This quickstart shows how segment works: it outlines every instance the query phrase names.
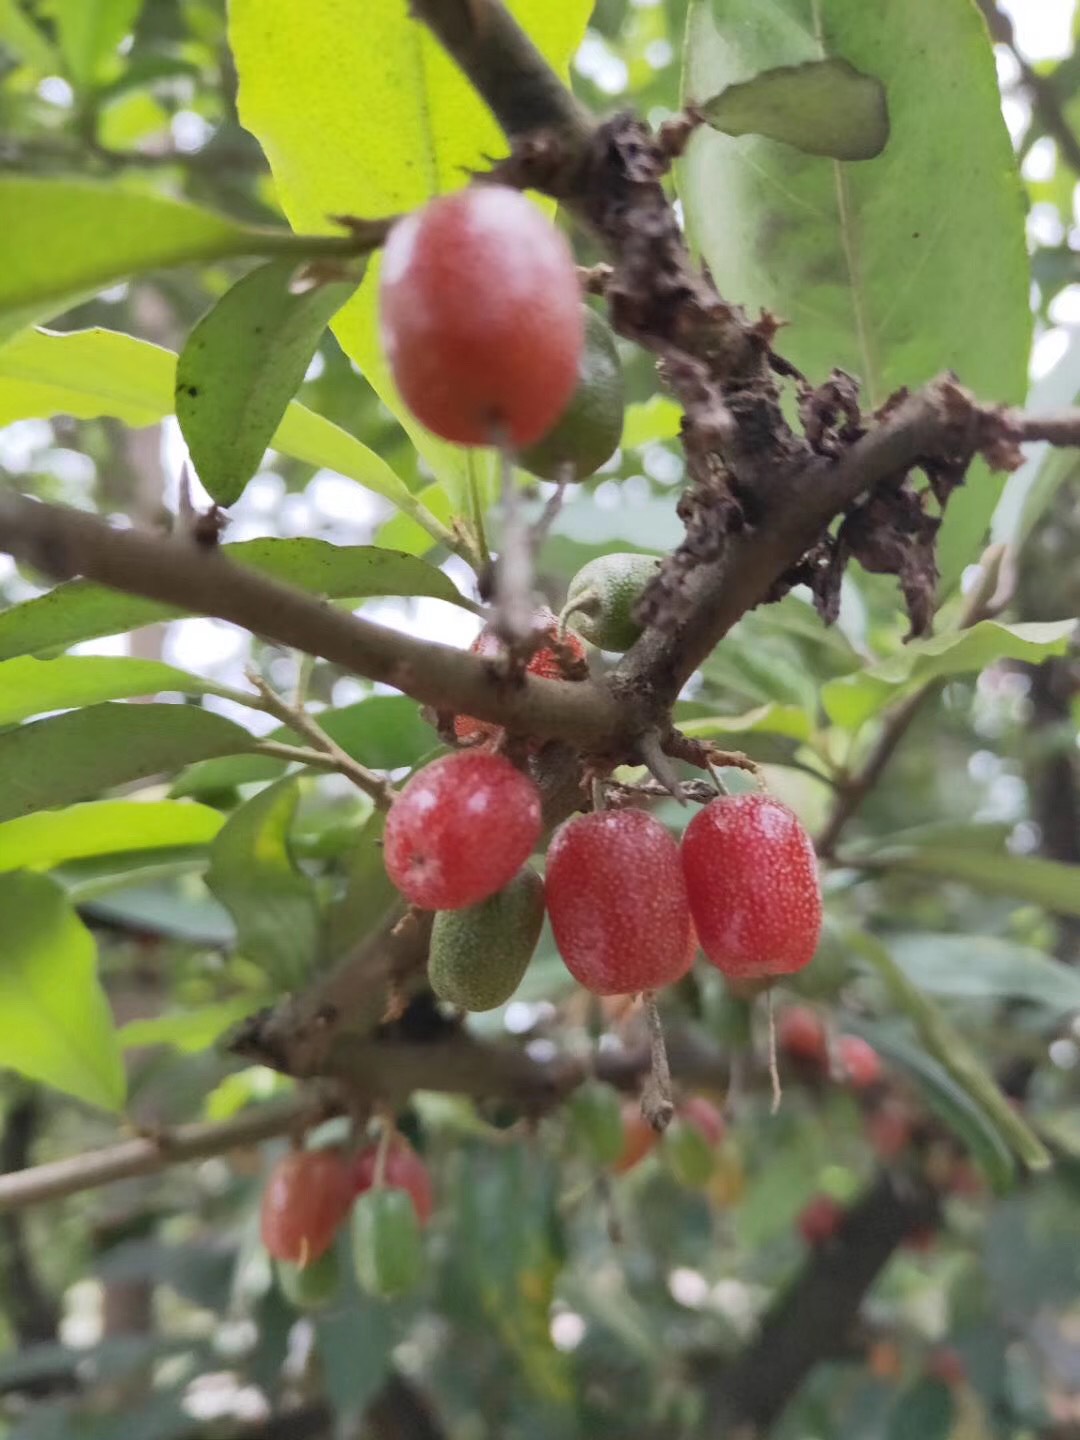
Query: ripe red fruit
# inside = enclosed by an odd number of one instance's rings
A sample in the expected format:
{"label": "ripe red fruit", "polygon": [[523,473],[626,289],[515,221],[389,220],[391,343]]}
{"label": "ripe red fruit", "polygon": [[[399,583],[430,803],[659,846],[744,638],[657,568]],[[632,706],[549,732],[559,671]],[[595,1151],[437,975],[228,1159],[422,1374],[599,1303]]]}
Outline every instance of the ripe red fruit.
{"label": "ripe red fruit", "polygon": [[726,975],[744,978],[783,975],[801,970],[814,957],[822,922],[821,892],[812,842],[796,816],[784,805],[764,793],[718,797],[695,816],[686,829],[681,851],[687,891],[701,947],[710,961]]}
{"label": "ripe red fruit", "polygon": [[824,1023],[818,1014],[807,1006],[794,1006],[782,1011],[777,1023],[777,1044],[782,1053],[795,1060],[824,1068],[828,1060],[827,1036]]}
{"label": "ripe red fruit", "polygon": [[531,854],[541,831],[541,799],[534,783],[502,756],[474,751],[459,752],[436,760],[415,775],[395,801],[387,819],[384,836],[384,861],[391,881],[411,903],[429,909],[455,910],[480,902],[507,885]]}
{"label": "ripe red fruit", "polygon": [[964,1383],[967,1377],[966,1365],[962,1357],[956,1349],[950,1346],[939,1346],[928,1354],[925,1365],[925,1374],[951,1388],[959,1387]]}
{"label": "ripe red fruit", "polygon": [[887,1100],[866,1118],[865,1127],[868,1140],[875,1153],[883,1160],[896,1159],[910,1144],[913,1128],[913,1117],[907,1105],[898,1100]]}
{"label": "ripe red fruit", "polygon": [[428,428],[445,439],[462,444],[487,445],[501,438],[518,449],[539,440],[559,417],[576,388],[584,335],[584,319],[573,253],[559,231],[520,192],[497,185],[480,185],[436,199],[394,226],[384,247],[380,294],[382,338],[396,385],[410,410]]}
{"label": "ripe red fruit", "polygon": [[623,1104],[621,1111],[624,1139],[622,1151],[612,1167],[615,1173],[622,1174],[635,1167],[650,1153],[660,1140],[660,1136],[644,1116],[637,1101],[628,1101]]}
{"label": "ripe red fruit", "polygon": [[545,884],[549,915],[557,947],[571,973],[584,987],[598,995],[624,994],[659,988],[680,978],[691,967],[694,951],[691,944],[692,927],[676,842],[656,819],[640,810],[598,811],[570,819],[557,831],[549,846]]}
{"label": "ripe red fruit", "polygon": [[273,1170],[263,1193],[261,1209],[261,1231],[263,1243],[273,1258],[303,1266],[317,1259],[329,1249],[337,1230],[351,1208],[353,1191],[348,1168],[340,1152],[334,1149],[293,1152],[283,1158]]}
{"label": "ripe red fruit", "polygon": [[722,1143],[726,1135],[727,1125],[723,1114],[717,1106],[703,1096],[691,1096],[679,1105],[678,1114],[681,1119],[694,1127],[710,1146],[716,1147]]}
{"label": "ripe red fruit", "polygon": [[[430,1173],[426,1164],[403,1136],[395,1135],[388,1148],[384,1167],[383,1184],[387,1188],[404,1190],[410,1195],[419,1223],[426,1226],[434,1210],[434,1196]],[[358,1152],[351,1163],[350,1174],[353,1195],[358,1196],[374,1186],[378,1147],[375,1143]]]}
{"label": "ripe red fruit", "polygon": [[839,1037],[837,1044],[837,1052],[842,1072],[855,1090],[864,1090],[872,1087],[882,1080],[883,1069],[880,1057],[871,1045],[860,1037],[845,1034]]}
{"label": "ripe red fruit", "polygon": [[[540,609],[533,618],[533,629],[550,642],[535,651],[526,666],[527,673],[553,679],[582,678],[572,675],[573,667],[585,664],[586,652],[583,642],[573,631],[566,630],[561,637],[558,633],[558,621],[550,610]],[[454,721],[454,731],[458,740],[468,744],[476,744],[501,734],[501,727],[468,715],[458,715]],[[504,644],[492,627],[485,627],[471,644],[470,652],[488,658],[498,658],[505,653]]]}
{"label": "ripe red fruit", "polygon": [[797,1219],[797,1227],[807,1245],[815,1248],[825,1244],[837,1234],[843,1223],[846,1215],[845,1208],[830,1196],[820,1195],[811,1200],[804,1208]]}

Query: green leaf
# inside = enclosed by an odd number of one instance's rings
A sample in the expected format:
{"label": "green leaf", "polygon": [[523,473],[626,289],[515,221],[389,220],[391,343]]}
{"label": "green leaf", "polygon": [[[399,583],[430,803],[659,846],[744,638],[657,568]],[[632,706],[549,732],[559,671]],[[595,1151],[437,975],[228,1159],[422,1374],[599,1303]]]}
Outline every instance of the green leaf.
{"label": "green leaf", "polygon": [[934,1003],[922,994],[897,964],[882,941],[864,932],[851,932],[848,937],[852,947],[880,977],[895,1007],[911,1021],[924,1048],[995,1127],[1001,1138],[1028,1169],[1039,1172],[1050,1167],[1051,1158],[1042,1143],[1019,1114],[1013,1109],[993,1079],[958,1032]]}
{"label": "green leaf", "polygon": [[125,1077],[109,1006],[97,979],[95,942],[70,906],[61,888],[48,878],[23,872],[0,876],[0,913],[3,917],[4,964],[0,967],[0,1062],[7,1067],[108,1110],[120,1110],[125,1100]]}
{"label": "green leaf", "polygon": [[192,330],[176,365],[176,414],[199,480],[218,504],[232,505],[256,471],[304,375],[330,319],[356,288],[357,279],[315,285],[295,294],[290,286],[297,269],[295,259],[285,258],[257,267],[225,293]]}
{"label": "green leaf", "polygon": [[124,853],[206,845],[217,833],[225,821],[218,811],[196,803],[171,801],[139,802],[121,801],[96,801],[63,809],[32,814],[0,824],[0,871],[24,868],[52,867],[78,859]]}
{"label": "green leaf", "polygon": [[901,1393],[890,1415],[886,1440],[947,1440],[952,1430],[956,1407],[953,1396],[948,1387],[939,1381],[931,1378],[921,1378]]}
{"label": "green leaf", "polygon": [[58,68],[58,61],[55,50],[41,29],[23,13],[18,0],[0,0],[0,46],[21,58],[24,63],[46,74],[55,73]]}
{"label": "green leaf", "polygon": [[900,935],[889,941],[893,956],[911,981],[925,991],[959,999],[984,1000],[1019,999],[1044,1006],[1063,1017],[1080,1011],[1080,977],[1074,969],[1033,948],[991,936],[920,933]]}
{"label": "green leaf", "polygon": [[891,1064],[907,1072],[916,1083],[931,1110],[964,1144],[996,1193],[1005,1193],[1016,1181],[1016,1167],[1012,1152],[995,1126],[963,1087],[957,1084],[940,1063],[893,1025],[872,1024],[861,1020],[845,1023],[845,1028],[867,1040]]}
{"label": "green leaf", "polygon": [[232,915],[237,927],[237,948],[249,960],[262,968],[281,989],[296,986],[310,974],[318,949],[320,926],[318,905],[313,881],[298,869],[289,849],[289,834],[299,800],[299,786],[291,777],[259,792],[230,817],[213,843],[206,885]]}
{"label": "green leaf", "polygon": [[[693,0],[689,9],[684,85],[686,101],[698,101],[774,67],[836,58],[883,82],[892,126],[889,142],[879,158],[853,165],[808,155],[760,136],[733,138],[702,129],[693,139],[677,178],[689,233],[725,296],[755,312],[761,306],[791,323],[783,333],[783,352],[816,384],[838,365],[861,379],[865,407],[879,406],[899,386],[916,386],[950,368],[981,397],[1014,404],[1024,397],[1031,324],[1022,189],[1001,109],[993,53],[982,17],[971,0],[912,0],[885,7],[830,0]],[[944,588],[955,584],[964,566],[976,558],[1003,482],[978,467],[950,503],[938,546]]]}
{"label": "green leaf", "polygon": [[853,731],[906,691],[931,681],[979,671],[1006,658],[1036,664],[1050,657],[1064,655],[1078,627],[1075,620],[1008,625],[994,620],[985,620],[968,629],[943,633],[924,640],[914,640],[890,657],[856,673],[831,680],[824,685],[820,699],[830,720]]}
{"label": "green leaf", "polygon": [[90,89],[99,81],[108,77],[117,60],[116,49],[133,28],[142,6],[142,0],[54,0],[51,9],[56,24],[59,44],[68,75],[78,90]]}
{"label": "green leaf", "polygon": [[0,175],[0,213],[5,217],[0,236],[0,340],[41,318],[59,313],[116,281],[146,270],[243,254],[262,249],[266,234],[239,225],[225,217],[155,194],[121,186],[70,180],[46,180],[18,175]]}
{"label": "green leaf", "polygon": [[[220,547],[227,557],[273,578],[332,599],[358,599],[389,594],[430,596],[473,610],[475,605],[460,594],[448,576],[417,557],[372,546],[335,546],[323,540],[302,537],[258,539]],[[75,580],[56,587],[46,594],[0,612],[0,660],[69,646],[88,640],[183,616],[185,611],[120,593],[89,581]]]}
{"label": "green leaf", "polygon": [[850,857],[853,864],[870,868],[902,869],[928,875],[936,882],[957,881],[995,896],[1014,896],[1061,915],[1080,916],[1080,867],[1037,858],[983,850],[968,851],[951,847],[893,847],[885,843],[867,858]]}
{"label": "green leaf", "polygon": [[889,137],[888,105],[882,82],[859,71],[846,60],[832,58],[768,70],[750,80],[727,87],[700,107],[711,127],[732,136],[755,134],[790,145],[808,154],[849,161],[869,160],[881,154]]}
{"label": "green leaf", "polygon": [[624,426],[620,444],[622,449],[637,449],[647,444],[666,439],[673,439],[679,435],[682,416],[682,407],[668,397],[657,394],[642,402],[637,402],[627,406],[624,418]]}
{"label": "green leaf", "polygon": [[[327,710],[317,714],[320,726],[351,755],[375,770],[391,770],[411,766],[435,747],[436,737],[415,702],[405,697],[379,695],[336,710]],[[176,796],[204,794],[239,785],[277,778],[285,771],[286,762],[262,756],[246,756],[194,765],[176,782],[171,793]],[[265,739],[297,745],[306,743],[302,737],[283,726],[269,733]]]}
{"label": "green leaf", "polygon": [[199,694],[214,688],[195,676],[160,662],[123,657],[65,656],[47,661],[24,657],[0,662],[0,727],[13,724],[36,714],[168,691]]}
{"label": "green leaf", "polygon": [[[238,102],[242,123],[259,139],[270,161],[279,198],[291,223],[320,232],[331,228],[330,215],[379,216],[411,210],[438,193],[460,187],[469,171],[484,167],[487,157],[504,153],[507,145],[488,109],[426,28],[410,17],[403,0],[367,0],[362,26],[349,6],[297,7],[292,0],[236,0],[229,6],[229,38],[240,79]],[[494,498],[495,474],[490,452],[475,452],[448,445],[417,426],[395,392],[377,335],[378,261],[373,262],[358,293],[333,322],[343,348],[401,423],[450,495],[456,512],[469,512],[472,491],[484,507]],[[509,7],[545,56],[564,74],[583,35],[593,0],[512,0]]]}
{"label": "green leaf", "polygon": [[255,742],[247,731],[218,715],[191,706],[162,704],[133,705],[104,704],[23,725],[0,735],[0,821],[35,811],[87,799],[110,787],[172,771],[191,761],[250,749]]}
{"label": "green leaf", "polygon": [[258,1008],[259,997],[248,995],[191,1010],[172,1013],[149,1019],[132,1021],[120,1028],[118,1036],[119,1042],[124,1050],[155,1045],[167,1045],[185,1054],[198,1054],[210,1049],[227,1030]]}
{"label": "green leaf", "polygon": [[801,706],[769,703],[738,715],[697,716],[679,720],[679,729],[687,736],[699,739],[716,739],[731,735],[754,733],[773,733],[792,739],[804,741],[810,737],[813,727],[808,713]]}
{"label": "green leaf", "polygon": [[378,927],[400,901],[400,896],[386,874],[382,845],[385,817],[380,812],[373,812],[358,831],[349,856],[345,889],[339,900],[329,907],[326,919],[326,951],[329,958],[337,958],[362,941]]}
{"label": "green leaf", "polygon": [[[109,415],[135,426],[154,423],[173,411],[177,357],[173,352],[134,337],[102,329],[89,329],[63,334],[37,329],[19,335],[0,348],[0,425],[17,419],[69,414],[81,419]],[[381,457],[346,431],[295,401],[290,403],[272,441],[274,448],[306,463],[335,470],[385,498],[422,525],[427,522],[432,539],[441,539],[440,527],[431,525],[431,515]]]}

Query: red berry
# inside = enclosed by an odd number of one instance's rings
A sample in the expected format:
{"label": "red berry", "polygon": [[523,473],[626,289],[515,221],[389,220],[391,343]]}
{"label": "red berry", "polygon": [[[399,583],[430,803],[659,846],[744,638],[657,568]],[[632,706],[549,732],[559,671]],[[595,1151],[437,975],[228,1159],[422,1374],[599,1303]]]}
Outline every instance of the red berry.
{"label": "red berry", "polygon": [[637,1101],[628,1101],[623,1104],[621,1112],[624,1137],[622,1152],[612,1167],[616,1173],[623,1174],[636,1166],[652,1151],[659,1141],[660,1135],[645,1118]]}
{"label": "red berry", "polygon": [[329,1249],[335,1234],[351,1207],[353,1194],[348,1168],[340,1152],[334,1149],[292,1152],[281,1160],[271,1173],[262,1197],[261,1214],[261,1232],[264,1245],[273,1258],[303,1266],[317,1259]]}
{"label": "red berry", "polygon": [[584,319],[574,258],[562,234],[520,192],[497,185],[479,185],[432,201],[421,211],[403,218],[391,231],[384,249],[380,293],[382,338],[396,385],[415,416],[436,435],[461,444],[487,445],[502,437],[516,448],[533,444],[553,426],[576,388],[584,335]]}
{"label": "red berry", "polygon": [[[395,1135],[387,1151],[382,1184],[387,1188],[404,1190],[410,1195],[419,1223],[426,1226],[434,1210],[434,1196],[430,1173],[426,1164],[403,1136]],[[353,1159],[350,1169],[353,1196],[358,1196],[374,1186],[378,1146],[373,1144],[358,1152]]]}
{"label": "red berry", "polygon": [[[535,651],[525,668],[528,673],[551,679],[583,678],[571,674],[574,667],[584,665],[586,658],[585,645],[573,631],[567,630],[559,637],[557,619],[550,610],[540,609],[533,618],[534,629],[552,642]],[[501,734],[501,727],[468,715],[458,715],[453,722],[456,739],[467,744],[476,744]],[[497,658],[505,654],[505,647],[493,627],[485,627],[471,644],[470,651],[486,658]]]}
{"label": "red berry", "polygon": [[720,1109],[704,1096],[691,1096],[678,1107],[679,1117],[694,1127],[710,1146],[719,1146],[725,1138],[727,1127],[724,1116]]}
{"label": "red berry", "polygon": [[963,1385],[967,1377],[966,1365],[962,1357],[956,1349],[950,1346],[939,1346],[928,1355],[925,1365],[926,1374],[952,1389]]}
{"label": "red berry", "polygon": [[836,1045],[841,1070],[854,1089],[861,1090],[871,1088],[882,1080],[883,1069],[880,1057],[871,1045],[860,1037],[845,1034],[839,1037]]}
{"label": "red berry", "polygon": [[570,819],[556,833],[549,846],[545,884],[548,909],[556,944],[569,970],[584,987],[598,995],[624,994],[659,988],[680,978],[692,964],[691,922],[676,842],[655,818],[638,809],[596,812]]}
{"label": "red berry", "polygon": [[909,1145],[913,1128],[913,1118],[907,1105],[898,1100],[888,1100],[866,1118],[865,1127],[868,1140],[875,1153],[883,1160],[892,1160],[899,1156]]}
{"label": "red berry", "polygon": [[791,974],[807,965],[815,953],[822,921],[821,895],[813,844],[794,813],[766,793],[750,793],[715,799],[694,817],[685,831],[682,854],[688,896],[701,947],[711,962],[727,975],[743,978]]}
{"label": "red berry", "polygon": [[827,1037],[824,1023],[818,1014],[807,1006],[794,1006],[782,1011],[777,1023],[777,1040],[780,1051],[792,1059],[823,1068],[827,1065],[828,1057]]}
{"label": "red berry", "polygon": [[820,1195],[811,1200],[803,1209],[796,1222],[800,1233],[807,1245],[815,1248],[825,1244],[837,1234],[843,1224],[846,1214],[845,1208],[830,1196]]}
{"label": "red berry", "polygon": [[389,878],[410,902],[427,909],[456,910],[479,902],[506,886],[531,854],[541,832],[541,799],[534,783],[502,756],[472,750],[459,752],[434,761],[415,775],[394,802],[385,826],[384,859]]}
{"label": "red berry", "polygon": [[926,1253],[934,1247],[937,1239],[937,1232],[935,1227],[931,1225],[924,1225],[911,1230],[903,1239],[902,1244],[904,1248],[919,1253]]}

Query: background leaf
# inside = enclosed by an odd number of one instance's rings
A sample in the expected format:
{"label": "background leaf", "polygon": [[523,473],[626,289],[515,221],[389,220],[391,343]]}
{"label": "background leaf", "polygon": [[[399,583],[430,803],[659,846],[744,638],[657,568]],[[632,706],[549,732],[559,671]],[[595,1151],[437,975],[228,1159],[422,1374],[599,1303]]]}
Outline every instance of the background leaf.
{"label": "background leaf", "polygon": [[191,706],[160,704],[133,705],[103,704],[26,724],[0,735],[0,821],[34,811],[90,798],[106,788],[170,771],[193,760],[250,749],[255,740],[245,729],[218,715]]}
{"label": "background leaf", "polygon": [[43,712],[70,709],[102,702],[170,691],[197,694],[215,690],[212,683],[160,662],[126,657],[64,656],[49,660],[21,657],[0,662],[0,726],[9,725]]}
{"label": "background leaf", "polygon": [[289,834],[299,800],[298,782],[291,777],[261,791],[232,814],[214,841],[206,879],[209,889],[231,914],[236,924],[238,949],[249,960],[263,969],[280,988],[298,985],[310,972],[316,958],[319,936],[319,912],[313,882],[297,868],[289,848]]}
{"label": "background leaf", "polygon": [[[17,419],[68,414],[87,419],[108,414],[135,426],[153,423],[173,412],[177,356],[171,351],[136,337],[96,328],[62,334],[40,329],[30,330],[0,346],[0,425]],[[426,511],[381,456],[341,427],[294,400],[288,406],[271,443],[283,453],[315,466],[329,468],[359,483],[399,507],[405,515],[425,517]]]}
{"label": "background leaf", "polygon": [[[755,0],[693,0],[689,10],[684,87],[687,101],[701,100],[774,66],[836,57],[883,81],[892,125],[889,142],[879,158],[854,165],[805,155],[762,137],[732,138],[704,130],[695,135],[677,180],[693,245],[703,254],[723,295],[755,311],[763,306],[791,323],[784,333],[784,353],[817,384],[837,365],[860,377],[865,404],[877,407],[900,385],[916,386],[948,368],[989,401],[1019,402],[1025,394],[1030,324],[1023,198],[997,91],[993,54],[982,18],[971,0],[914,0],[887,8],[830,0],[778,0],[764,8]],[[944,586],[955,583],[964,565],[974,561],[1003,482],[978,469],[950,503],[938,550]]]}
{"label": "background leaf", "polygon": [[229,289],[192,330],[178,360],[176,376],[176,414],[198,477],[213,499],[221,505],[233,505],[258,466],[303,378],[330,318],[356,289],[356,279],[315,285],[295,294],[290,286],[298,270],[294,259],[281,259],[259,266]]}
{"label": "background leaf", "polygon": [[1034,857],[1013,855],[1001,851],[926,845],[893,847],[887,843],[874,850],[871,865],[918,872],[938,883],[949,880],[958,881],[993,895],[1007,895],[1028,901],[1060,915],[1080,915],[1080,867]]}
{"label": "background leaf", "polygon": [[204,845],[214,838],[225,820],[218,811],[196,803],[171,801],[139,802],[121,801],[95,801],[63,809],[26,815],[0,825],[0,870],[57,866],[84,857]]}
{"label": "background leaf", "polygon": [[1010,624],[985,619],[967,630],[947,632],[922,640],[913,640],[895,654],[861,671],[831,680],[823,686],[820,699],[831,721],[853,730],[908,690],[936,679],[980,671],[997,662],[1007,659],[1036,664],[1050,657],[1065,654],[1078,626],[1076,620]]}
{"label": "background leaf", "polygon": [[715,129],[734,137],[754,133],[792,146],[806,153],[848,161],[872,159],[882,152],[889,135],[888,109],[884,88],[875,77],[861,73],[846,61],[833,58],[767,70],[750,80],[727,87],[700,107],[709,123]]}
{"label": "background leaf", "polygon": [[1024,1000],[1041,1005],[1063,1017],[1080,1011],[1080,977],[1074,969],[1033,948],[991,936],[920,933],[901,934],[890,940],[891,953],[909,978],[923,990],[943,996],[976,1000]]}
{"label": "background leaf", "polygon": [[257,233],[212,212],[148,192],[123,187],[72,180],[46,180],[26,176],[0,175],[0,213],[5,217],[0,236],[0,340],[37,320],[59,313],[81,299],[137,271],[239,255],[258,249]]}
{"label": "background leaf", "polygon": [[0,876],[0,913],[3,917],[4,964],[0,966],[0,1064],[108,1110],[119,1110],[125,1101],[125,1077],[111,1015],[96,975],[96,949],[93,939],[69,905],[62,889],[48,878],[23,872]]}
{"label": "background leaf", "polygon": [[58,41],[67,72],[77,88],[89,88],[108,75],[117,48],[132,29],[142,7],[142,0],[53,0],[52,11],[56,24]]}

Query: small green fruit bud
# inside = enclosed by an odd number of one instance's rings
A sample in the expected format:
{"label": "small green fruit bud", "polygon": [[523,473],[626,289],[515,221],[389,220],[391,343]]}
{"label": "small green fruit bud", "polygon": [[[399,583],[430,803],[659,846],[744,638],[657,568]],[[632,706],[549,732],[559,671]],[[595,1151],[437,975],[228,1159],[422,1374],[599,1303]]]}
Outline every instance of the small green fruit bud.
{"label": "small green fruit bud", "polygon": [[506,887],[481,903],[459,910],[438,912],[434,920],[429,953],[428,979],[435,994],[446,1002],[470,1011],[486,1011],[505,1003],[517,989],[536,946],[544,919],[544,885],[537,873],[525,866]]}
{"label": "small green fruit bud", "polygon": [[586,565],[571,581],[560,621],[570,625],[587,640],[603,649],[620,652],[629,649],[641,635],[641,625],[633,618],[636,606],[646,588],[658,572],[660,561],[658,557],[643,554],[617,553],[599,557]]}
{"label": "small green fruit bud", "polygon": [[591,475],[613,454],[621,439],[624,409],[624,381],[614,337],[607,323],[595,310],[585,307],[584,344],[579,365],[578,384],[567,406],[554,425],[540,440],[523,450],[517,457],[518,465],[543,479],[578,481]]}
{"label": "small green fruit bud", "polygon": [[304,1267],[280,1260],[274,1262],[278,1285],[286,1300],[298,1310],[311,1311],[323,1308],[334,1300],[340,1287],[340,1269],[336,1253],[333,1248]]}
{"label": "small green fruit bud", "polygon": [[388,1298],[405,1293],[416,1286],[421,1274],[423,1262],[421,1234],[413,1202],[407,1191],[394,1188],[376,1187],[360,1195],[355,1204],[352,1223],[354,1264],[358,1281],[362,1289],[374,1296]]}
{"label": "small green fruit bud", "polygon": [[623,1153],[625,1141],[621,1102],[611,1086],[595,1081],[587,1081],[573,1093],[568,1106],[571,1134],[576,1146],[599,1167],[606,1168],[613,1166]]}

